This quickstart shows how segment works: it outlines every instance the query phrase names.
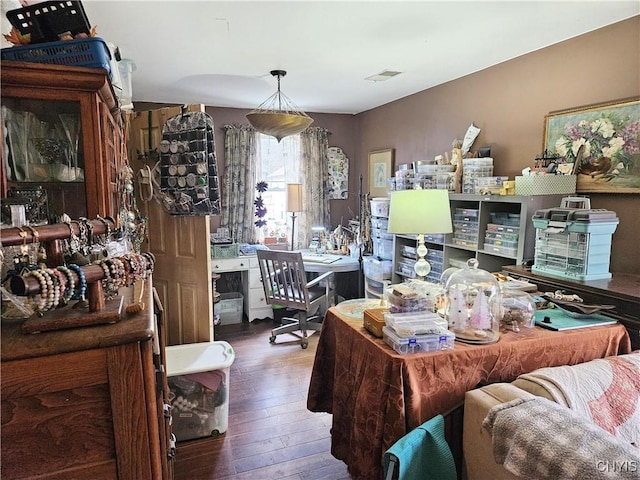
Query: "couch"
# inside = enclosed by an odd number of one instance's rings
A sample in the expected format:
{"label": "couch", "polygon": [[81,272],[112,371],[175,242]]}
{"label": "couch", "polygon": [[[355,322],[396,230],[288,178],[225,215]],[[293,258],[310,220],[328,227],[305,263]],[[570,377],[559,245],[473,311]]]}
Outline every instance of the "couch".
{"label": "couch", "polygon": [[467,392],[464,407],[463,440],[463,477],[469,480],[554,479],[640,479],[640,351],[630,354],[593,360],[579,365],[542,368],[520,376],[511,383],[496,383]]}

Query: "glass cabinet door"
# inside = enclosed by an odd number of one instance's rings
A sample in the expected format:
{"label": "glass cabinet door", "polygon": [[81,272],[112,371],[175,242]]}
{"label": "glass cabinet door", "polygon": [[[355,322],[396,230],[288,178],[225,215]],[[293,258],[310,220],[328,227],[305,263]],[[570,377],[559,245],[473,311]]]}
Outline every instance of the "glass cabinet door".
{"label": "glass cabinet door", "polygon": [[2,122],[5,144],[3,160],[7,182],[7,198],[3,200],[2,225],[11,225],[10,208],[11,204],[24,204],[26,219],[31,225],[39,225],[56,220],[65,212],[73,218],[87,217],[85,183],[85,162],[82,145],[82,122],[80,102],[55,101],[2,97]]}

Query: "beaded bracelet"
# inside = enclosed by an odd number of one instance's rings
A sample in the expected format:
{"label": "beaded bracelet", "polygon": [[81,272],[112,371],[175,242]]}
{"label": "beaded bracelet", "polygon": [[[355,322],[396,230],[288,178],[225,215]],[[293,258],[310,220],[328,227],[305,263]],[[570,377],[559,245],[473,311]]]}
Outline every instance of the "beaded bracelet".
{"label": "beaded bracelet", "polygon": [[123,281],[125,286],[131,286],[135,280],[134,272],[131,266],[131,263],[127,260],[126,256],[121,256],[123,257],[119,257],[124,269],[124,277]]}
{"label": "beaded bracelet", "polygon": [[102,260],[95,261],[94,264],[98,265],[102,268],[103,272],[103,277],[101,281],[104,289],[105,290],[105,294],[110,296],[115,291],[113,281],[110,270],[109,265],[106,259],[100,259]]}
{"label": "beaded bracelet", "polygon": [[72,299],[77,299],[84,300],[85,298],[86,290],[87,286],[86,279],[85,275],[81,267],[76,264],[69,264],[68,267],[76,273],[78,277],[79,282],[78,283],[79,288],[75,290],[73,296],[72,294]]}
{"label": "beaded bracelet", "polygon": [[111,258],[110,263],[111,272],[115,289],[117,289],[124,285],[126,281],[126,274],[123,261],[118,258],[119,257]]}
{"label": "beaded bracelet", "polygon": [[71,299],[73,295],[75,287],[75,281],[72,273],[70,269],[66,266],[58,266],[57,269],[65,275],[66,279],[66,287],[64,292],[63,299],[64,304],[67,304]]}
{"label": "beaded bracelet", "polygon": [[47,281],[41,270],[32,270],[27,273],[26,276],[32,276],[37,279],[40,286],[39,299],[36,303],[36,310],[39,312],[43,312],[45,311],[48,294],[48,288]]}
{"label": "beaded bracelet", "polygon": [[64,298],[66,291],[67,279],[65,275],[60,271],[56,268],[54,269],[50,269],[50,272],[57,278],[59,285],[58,298],[56,302],[56,307],[60,305],[65,304]]}
{"label": "beaded bracelet", "polygon": [[139,255],[135,253],[131,253],[123,257],[129,265],[131,274],[132,277],[137,278],[144,275],[142,268],[142,266]]}
{"label": "beaded bracelet", "polygon": [[48,295],[47,299],[48,301],[47,306],[47,310],[51,310],[57,307],[59,303],[60,299],[60,295],[61,287],[59,279],[55,274],[55,270],[51,269],[43,269],[43,274],[48,275],[52,283],[52,288]]}
{"label": "beaded bracelet", "polygon": [[33,270],[34,274],[39,280],[42,287],[42,282],[43,280],[46,286],[44,292],[41,287],[41,298],[37,309],[42,312],[52,309],[54,304],[55,296],[55,287],[57,283],[47,269],[41,269],[39,270]]}

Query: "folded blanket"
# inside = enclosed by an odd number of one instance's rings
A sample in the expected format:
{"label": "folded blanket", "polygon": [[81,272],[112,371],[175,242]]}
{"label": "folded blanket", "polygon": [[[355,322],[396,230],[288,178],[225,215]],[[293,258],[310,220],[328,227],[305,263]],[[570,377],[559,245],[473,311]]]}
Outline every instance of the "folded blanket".
{"label": "folded blanket", "polygon": [[[457,476],[453,457],[444,436],[444,419],[442,415],[438,415],[416,428],[396,442],[384,455],[384,463],[385,479],[396,478],[400,480],[456,480]],[[398,471],[398,477],[392,477],[394,469]]]}
{"label": "folded blanket", "polygon": [[491,433],[495,460],[513,474],[529,479],[546,480],[638,480],[640,469],[640,450],[615,437],[569,409],[542,397],[535,397],[527,399],[518,399],[492,407],[483,423],[483,427]]}
{"label": "folded blanket", "polygon": [[590,420],[613,435],[640,447],[640,353],[630,354],[597,359],[579,365],[541,368],[531,373],[520,375],[520,379],[528,380],[544,388],[555,401],[561,405],[566,405],[580,415]]}

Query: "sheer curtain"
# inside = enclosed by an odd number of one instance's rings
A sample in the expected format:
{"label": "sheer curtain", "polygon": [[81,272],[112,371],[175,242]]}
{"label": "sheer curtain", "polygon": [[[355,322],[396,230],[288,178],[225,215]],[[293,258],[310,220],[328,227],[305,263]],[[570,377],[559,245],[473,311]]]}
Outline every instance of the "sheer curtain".
{"label": "sheer curtain", "polygon": [[237,242],[256,243],[256,230],[254,226],[253,205],[255,194],[257,156],[256,142],[257,132],[250,126],[225,125],[225,145],[224,172],[222,184],[221,219],[221,227],[228,228],[232,239]]}
{"label": "sheer curtain", "polygon": [[[329,144],[328,139],[329,133],[327,129],[312,126],[300,134],[300,148],[299,153],[287,136],[282,140],[277,163],[274,159],[264,162],[264,158],[270,157],[270,142],[260,142],[260,135],[250,126],[225,125],[225,144],[224,173],[222,181],[221,216],[221,227],[228,227],[234,241],[254,243],[261,239],[261,233],[254,225],[254,202],[256,195],[256,182],[263,180],[269,184],[269,192],[277,188],[286,189],[285,184],[301,182],[303,186],[303,212],[297,213],[296,224],[296,248],[305,248],[311,241],[311,226],[330,228],[330,206],[327,192],[328,166],[326,155]],[[276,224],[279,219],[276,210],[287,215],[287,233],[290,234],[291,228],[290,218],[284,204],[278,205],[267,205],[268,217],[275,217]]]}
{"label": "sheer curtain", "polygon": [[[290,237],[291,231],[291,216],[287,209],[286,196],[286,183],[301,183],[300,170],[301,159],[300,150],[300,140],[298,135],[287,136],[278,142],[274,137],[257,133],[257,153],[258,163],[256,167],[256,173],[258,181],[266,181],[269,189],[262,195],[266,203],[267,211],[266,219],[268,224],[258,232],[258,237]],[[298,225],[296,221],[296,231]],[[295,246],[300,246],[297,242]]]}
{"label": "sheer curtain", "polygon": [[302,247],[308,246],[311,240],[311,226],[322,226],[328,229],[331,228],[330,221],[330,205],[328,195],[328,171],[327,150],[329,146],[328,137],[330,133],[327,129],[319,127],[311,127],[300,133],[301,159],[301,182],[303,186],[303,206],[304,210],[297,221],[297,240],[296,244]]}

